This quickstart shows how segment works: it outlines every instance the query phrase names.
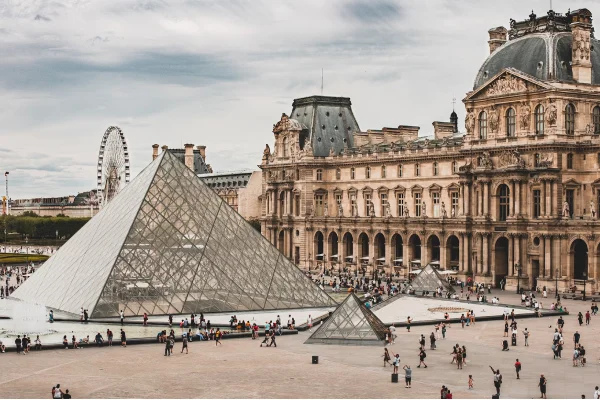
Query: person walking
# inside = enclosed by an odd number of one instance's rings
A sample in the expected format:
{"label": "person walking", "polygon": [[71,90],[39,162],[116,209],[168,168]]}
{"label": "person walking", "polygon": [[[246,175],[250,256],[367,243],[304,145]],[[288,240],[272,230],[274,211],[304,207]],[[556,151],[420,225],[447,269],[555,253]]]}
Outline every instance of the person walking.
{"label": "person walking", "polygon": [[496,390],[496,394],[499,398],[501,389],[502,381],[502,376],[499,369],[495,370],[493,367],[489,366],[492,371],[494,374],[494,385]]}
{"label": "person walking", "polygon": [[529,346],[528,340],[530,333],[526,327],[525,330],[523,332],[524,338],[524,342],[526,347]]}
{"label": "person walking", "polygon": [[517,379],[520,379],[520,373],[522,366],[520,361],[518,360],[520,359],[516,359],[515,366],[516,373]]}
{"label": "person walking", "polygon": [[171,338],[169,337],[165,342],[165,352],[164,356],[170,356],[171,354],[171,345],[170,340]]}
{"label": "person walking", "polygon": [[583,314],[580,312],[579,312],[577,317],[579,325],[580,326],[584,325],[583,324]]}
{"label": "person walking", "polygon": [[585,321],[586,325],[589,325],[590,324],[591,316],[589,309],[588,311],[586,311],[585,317]]}
{"label": "person walking", "polygon": [[508,337],[509,327],[508,322],[505,322],[504,331],[504,335],[502,336],[507,337]]}
{"label": "person walking", "polygon": [[307,319],[307,325],[309,329],[310,332],[312,332],[313,322],[312,316],[310,314]]}
{"label": "person walking", "polygon": [[407,332],[410,332],[410,329],[412,320],[410,316],[408,316],[407,318],[407,322],[406,329],[407,327]]}
{"label": "person walking", "polygon": [[600,387],[598,386],[596,386],[595,389],[593,396],[594,399],[600,399]]}
{"label": "person walking", "polygon": [[436,348],[436,338],[434,333],[432,332],[429,339],[430,339],[430,348],[431,350],[435,350]]}
{"label": "person walking", "polygon": [[215,344],[217,347],[220,343],[222,347],[222,345],[221,341],[222,335],[222,331],[221,333],[220,328],[217,328],[216,332],[215,333]]}
{"label": "person walking", "polygon": [[541,398],[547,399],[546,394],[547,380],[544,375],[545,374],[541,374],[538,386],[539,386],[541,395],[540,399]]}
{"label": "person walking", "polygon": [[574,334],[573,339],[574,343],[574,347],[575,349],[578,345],[580,340],[580,336],[581,336],[577,330]]}
{"label": "person walking", "polygon": [[424,365],[424,368],[427,368],[427,365],[424,360],[425,360],[426,356],[427,356],[424,348],[422,348],[419,353],[419,357],[420,361],[418,367],[416,368],[421,368],[421,365]]}
{"label": "person walking", "polygon": [[124,330],[122,328],[120,332],[121,340],[121,345],[122,347],[126,347],[126,335]]}
{"label": "person walking", "polygon": [[406,388],[411,388],[412,369],[411,368],[409,365],[405,365],[403,368],[405,372],[405,380]]}

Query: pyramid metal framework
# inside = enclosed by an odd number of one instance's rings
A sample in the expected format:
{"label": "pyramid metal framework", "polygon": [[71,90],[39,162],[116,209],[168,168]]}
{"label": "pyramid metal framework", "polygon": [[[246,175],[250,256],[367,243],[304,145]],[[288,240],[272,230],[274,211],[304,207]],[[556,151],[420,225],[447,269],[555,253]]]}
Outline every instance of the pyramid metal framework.
{"label": "pyramid metal framework", "polygon": [[371,311],[362,302],[353,292],[344,301],[332,314],[304,343],[309,344],[361,345],[384,345],[387,326]]}
{"label": "pyramid metal framework", "polygon": [[415,277],[411,283],[412,288],[418,293],[421,292],[435,292],[437,288],[442,287],[446,291],[453,293],[454,289],[450,283],[439,274],[435,268],[434,268],[429,264],[424,268],[423,268],[419,274]]}
{"label": "pyramid metal framework", "polygon": [[14,292],[12,297],[71,313],[78,314],[81,307],[87,309],[92,318],[118,316],[121,309],[128,316],[177,314],[303,308],[331,307],[338,304],[315,284],[170,152],[163,152],[34,274]]}

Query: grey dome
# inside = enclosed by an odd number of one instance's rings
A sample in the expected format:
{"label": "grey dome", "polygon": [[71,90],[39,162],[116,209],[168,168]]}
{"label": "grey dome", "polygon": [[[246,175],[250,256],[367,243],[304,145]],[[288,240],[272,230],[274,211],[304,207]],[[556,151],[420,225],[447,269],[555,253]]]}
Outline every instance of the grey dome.
{"label": "grey dome", "polygon": [[[573,82],[573,77],[571,65],[572,57],[572,32],[551,33],[547,32],[531,34],[518,38],[509,41],[497,49],[488,57],[479,70],[474,83],[474,89],[479,88],[502,70],[510,67],[542,80]],[[592,37],[591,42],[592,84],[600,85],[600,42]]]}

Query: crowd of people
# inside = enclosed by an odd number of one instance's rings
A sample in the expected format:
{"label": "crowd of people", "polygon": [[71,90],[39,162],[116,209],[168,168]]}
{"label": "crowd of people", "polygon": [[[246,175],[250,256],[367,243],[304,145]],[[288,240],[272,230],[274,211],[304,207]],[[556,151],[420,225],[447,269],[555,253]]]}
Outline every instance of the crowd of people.
{"label": "crowd of people", "polygon": [[1,281],[0,288],[0,298],[4,298],[10,296],[22,283],[26,281],[41,264],[40,263],[36,266],[33,262],[25,265],[5,266],[0,266],[0,277]]}

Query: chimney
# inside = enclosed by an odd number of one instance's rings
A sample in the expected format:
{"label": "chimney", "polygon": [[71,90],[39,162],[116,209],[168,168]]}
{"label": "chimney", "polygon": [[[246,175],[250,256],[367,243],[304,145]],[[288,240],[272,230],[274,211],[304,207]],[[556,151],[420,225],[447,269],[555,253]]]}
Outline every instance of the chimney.
{"label": "chimney", "polygon": [[163,145],[161,148],[163,152],[166,152],[168,150],[168,146],[167,145]]}
{"label": "chimney", "polygon": [[158,144],[154,144],[152,145],[153,151],[152,156],[152,160],[155,160],[158,156],[158,152],[159,146]]}
{"label": "chimney", "polygon": [[586,9],[580,9],[571,13],[571,21],[570,26],[572,34],[572,68],[573,78],[576,82],[581,83],[591,84],[592,72],[592,65],[590,57],[590,38],[592,31],[592,15],[590,11]]}
{"label": "chimney", "polygon": [[453,122],[446,122],[434,121],[432,124],[434,128],[434,136],[435,140],[440,140],[446,137],[451,137],[454,133],[454,128],[455,126]]}
{"label": "chimney", "polygon": [[498,48],[504,44],[507,40],[507,29],[501,26],[499,27],[493,28],[488,31],[490,40],[488,42],[490,50],[490,54],[494,52]]}
{"label": "chimney", "polygon": [[197,146],[197,150],[199,151],[201,156],[205,163],[206,161],[206,146],[202,145],[198,145],[200,146]]}
{"label": "chimney", "polygon": [[185,149],[185,164],[190,170],[194,171],[194,158],[193,149],[194,145],[192,144],[186,144],[184,145]]}

